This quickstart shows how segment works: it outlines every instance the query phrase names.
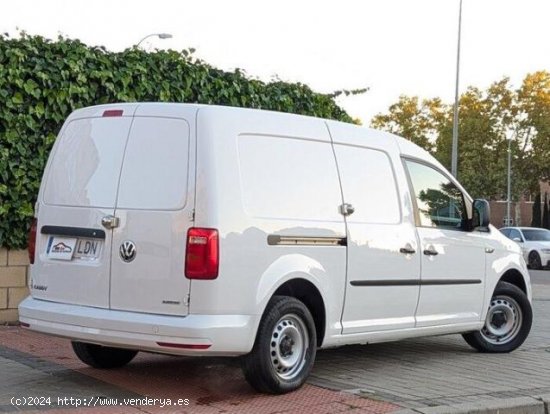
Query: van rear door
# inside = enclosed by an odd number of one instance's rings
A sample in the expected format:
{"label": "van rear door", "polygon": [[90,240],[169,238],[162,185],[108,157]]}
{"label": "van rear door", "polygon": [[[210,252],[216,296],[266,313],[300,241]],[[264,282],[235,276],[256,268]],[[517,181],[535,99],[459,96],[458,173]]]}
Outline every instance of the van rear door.
{"label": "van rear door", "polygon": [[115,215],[119,220],[120,225],[113,233],[111,272],[111,309],[163,314],[182,315],[188,314],[188,298],[190,283],[184,273],[186,235],[193,222],[194,194],[194,139],[194,122],[196,109],[183,106],[169,106],[158,104],[144,104],[137,109],[128,141],[121,174],[118,199]]}
{"label": "van rear door", "polygon": [[52,152],[45,175],[38,206],[37,257],[31,273],[31,290],[35,298],[59,302],[107,308],[109,304],[110,264],[112,232],[101,225],[102,219],[113,215],[116,203],[118,184],[126,143],[136,105],[124,105],[111,112],[107,106],[90,108],[75,112],[65,124]]}

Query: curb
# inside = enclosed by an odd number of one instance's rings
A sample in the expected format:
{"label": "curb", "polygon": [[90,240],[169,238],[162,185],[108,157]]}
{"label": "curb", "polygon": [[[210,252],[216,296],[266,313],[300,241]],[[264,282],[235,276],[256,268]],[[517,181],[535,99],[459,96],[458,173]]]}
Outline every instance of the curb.
{"label": "curb", "polygon": [[459,404],[450,406],[440,406],[398,410],[392,414],[415,414],[419,413],[424,414],[550,414],[550,393],[545,395],[530,397],[521,397],[498,400],[488,400],[476,402]]}

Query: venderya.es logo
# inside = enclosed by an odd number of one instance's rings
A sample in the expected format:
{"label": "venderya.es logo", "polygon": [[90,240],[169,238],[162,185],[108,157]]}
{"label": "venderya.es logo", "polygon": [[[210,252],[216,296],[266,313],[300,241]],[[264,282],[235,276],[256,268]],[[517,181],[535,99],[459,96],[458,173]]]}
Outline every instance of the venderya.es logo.
{"label": "venderya.es logo", "polygon": [[68,253],[72,252],[72,248],[69,246],[68,246],[62,242],[56,243],[58,244],[53,245],[51,251],[54,253]]}

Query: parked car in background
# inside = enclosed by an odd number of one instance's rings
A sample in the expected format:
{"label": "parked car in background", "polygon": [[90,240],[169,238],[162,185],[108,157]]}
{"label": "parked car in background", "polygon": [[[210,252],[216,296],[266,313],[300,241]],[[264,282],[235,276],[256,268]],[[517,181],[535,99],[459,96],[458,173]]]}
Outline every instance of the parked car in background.
{"label": "parked car in background", "polygon": [[530,268],[538,270],[550,266],[550,230],[542,228],[522,227],[506,227],[499,230],[510,239],[517,242],[521,246],[525,260]]}

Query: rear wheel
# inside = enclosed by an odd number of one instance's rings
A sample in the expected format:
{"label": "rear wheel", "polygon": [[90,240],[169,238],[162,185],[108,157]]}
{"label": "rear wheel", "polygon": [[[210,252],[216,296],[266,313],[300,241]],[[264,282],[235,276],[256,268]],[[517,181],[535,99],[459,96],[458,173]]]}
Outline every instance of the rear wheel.
{"label": "rear wheel", "polygon": [[79,342],[72,342],[72,346],[75,353],[80,360],[86,364],[94,368],[104,369],[119,368],[129,363],[136,355],[138,351],[117,348],[107,347],[98,345]]}
{"label": "rear wheel", "polygon": [[246,379],[253,388],[260,392],[282,394],[298,389],[306,380],[313,365],[316,353],[316,331],[313,319],[307,307],[300,301],[294,298],[285,296],[276,296],[271,299],[261,320],[254,346],[251,353],[242,358],[242,367]]}
{"label": "rear wheel", "polygon": [[524,292],[516,286],[506,282],[499,282],[496,288],[490,303],[486,319],[485,324],[481,331],[464,334],[463,336],[467,343],[479,351],[484,352],[496,353],[511,352],[520,346],[526,339],[530,331],[532,323],[532,309],[528,299]]}
{"label": "rear wheel", "polygon": [[542,269],[542,264],[540,255],[535,251],[531,251],[529,254],[528,259],[528,263],[530,268],[536,270],[538,270]]}

